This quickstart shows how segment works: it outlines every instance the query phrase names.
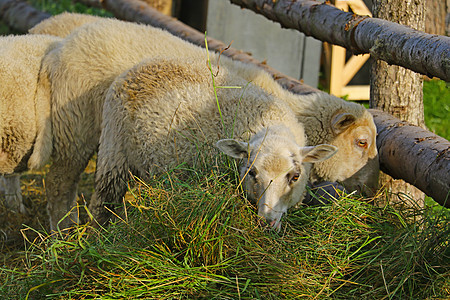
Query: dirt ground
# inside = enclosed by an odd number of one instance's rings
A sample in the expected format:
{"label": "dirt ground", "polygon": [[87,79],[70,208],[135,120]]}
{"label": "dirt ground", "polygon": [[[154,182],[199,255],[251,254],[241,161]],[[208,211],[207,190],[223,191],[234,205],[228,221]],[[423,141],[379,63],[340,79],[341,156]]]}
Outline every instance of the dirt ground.
{"label": "dirt ground", "polygon": [[[33,230],[25,228],[30,227],[39,231],[48,230],[49,226],[46,210],[45,181],[45,176],[49,166],[38,172],[27,172],[21,175],[21,186],[23,198],[23,202],[26,210],[25,214],[14,212],[8,209],[5,205],[5,197],[3,193],[0,193],[0,254],[4,255],[10,252],[23,250],[24,242],[23,234],[26,234],[29,238],[33,239]],[[78,189],[78,200],[81,204],[86,200],[90,199],[94,189],[95,160],[91,160],[85,171],[82,175]]]}

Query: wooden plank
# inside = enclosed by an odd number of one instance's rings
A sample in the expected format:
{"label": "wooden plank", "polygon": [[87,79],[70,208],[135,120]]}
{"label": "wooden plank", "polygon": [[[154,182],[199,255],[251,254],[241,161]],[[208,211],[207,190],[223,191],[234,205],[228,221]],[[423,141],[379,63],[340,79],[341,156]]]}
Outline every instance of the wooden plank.
{"label": "wooden plank", "polygon": [[[359,56],[351,56],[350,58],[346,63],[346,50],[339,46],[333,45],[331,48],[331,53],[330,64],[327,68],[330,74],[329,83],[330,94],[340,97],[347,96],[347,99],[352,100],[369,100],[370,92],[369,86],[347,86],[347,85],[371,55],[367,54]],[[337,0],[333,2],[336,7],[344,11],[349,11],[349,7],[354,12],[363,15],[372,15],[362,0]]]}
{"label": "wooden plank", "polygon": [[330,69],[331,67],[330,76],[330,84],[329,82],[330,93],[337,96],[341,96],[342,92],[343,84],[342,85],[343,68],[345,64],[346,49],[342,47],[338,46],[332,45],[331,50],[331,62]]}
{"label": "wooden plank", "polygon": [[346,86],[360,69],[370,57],[370,55],[368,54],[362,54],[364,55],[355,56],[351,56],[351,57],[346,63],[343,68],[342,73],[343,78],[342,79],[342,86]]}
{"label": "wooden plank", "polygon": [[350,86],[346,86],[342,88],[341,93],[341,97],[346,96],[348,100],[369,100],[370,96],[370,86],[368,85],[352,85]]}

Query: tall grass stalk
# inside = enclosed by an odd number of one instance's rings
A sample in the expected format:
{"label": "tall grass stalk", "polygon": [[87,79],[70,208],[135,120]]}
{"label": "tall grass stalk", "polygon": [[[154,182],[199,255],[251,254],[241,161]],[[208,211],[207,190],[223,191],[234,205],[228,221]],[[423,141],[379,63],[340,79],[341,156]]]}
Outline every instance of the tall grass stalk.
{"label": "tall grass stalk", "polygon": [[[215,78],[218,74],[219,70],[219,65],[217,66],[218,68],[217,72],[215,75],[212,66],[211,60],[210,59],[210,55],[208,47],[207,36],[205,31],[205,45],[207,57],[207,64],[211,75],[214,94],[217,106],[222,123],[223,129],[225,129],[225,125],[221,110],[219,101],[217,93],[217,89],[240,89],[243,87],[239,86],[219,86],[215,84]],[[233,122],[233,125],[232,136],[234,132],[234,124]],[[243,92],[240,99],[241,101],[244,92]],[[217,63],[219,64],[219,59]],[[238,106],[237,110],[238,108],[239,110],[239,104]],[[249,85],[247,84],[246,88]],[[220,56],[219,54],[219,58],[220,60]],[[240,100],[239,103],[240,105]]]}

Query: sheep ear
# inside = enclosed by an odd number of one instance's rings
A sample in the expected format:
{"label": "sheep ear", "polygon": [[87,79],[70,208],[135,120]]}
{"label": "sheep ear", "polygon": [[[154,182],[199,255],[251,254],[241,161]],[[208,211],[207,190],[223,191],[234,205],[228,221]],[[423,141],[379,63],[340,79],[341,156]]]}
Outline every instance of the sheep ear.
{"label": "sheep ear", "polygon": [[353,115],[349,113],[338,113],[332,117],[331,124],[332,129],[335,134],[339,134],[343,132],[356,121],[356,117]]}
{"label": "sheep ear", "polygon": [[242,142],[236,140],[230,139],[221,139],[223,140],[219,140],[216,144],[216,147],[220,150],[225,154],[234,158],[239,159],[248,157],[249,146],[248,143]]}
{"label": "sheep ear", "polygon": [[321,144],[321,145],[306,147],[302,147],[301,149],[301,153],[303,157],[303,162],[307,162],[312,163],[324,161],[334,155],[338,150],[338,148],[332,145],[326,144]]}

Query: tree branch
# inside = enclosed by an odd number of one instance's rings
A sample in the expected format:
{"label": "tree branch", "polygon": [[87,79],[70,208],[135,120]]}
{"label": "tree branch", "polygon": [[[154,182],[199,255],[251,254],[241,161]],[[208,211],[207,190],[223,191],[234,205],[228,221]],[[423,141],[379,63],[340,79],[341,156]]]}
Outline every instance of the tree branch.
{"label": "tree branch", "polygon": [[377,147],[379,151],[379,160],[382,171],[390,175],[395,179],[402,179],[418,188],[431,197],[440,204],[446,207],[450,207],[450,142],[445,139],[419,127],[400,120],[380,110],[370,109],[377,127]]}
{"label": "tree branch", "polygon": [[18,0],[0,0],[0,18],[11,28],[17,31],[22,33],[26,33],[29,29],[43,20],[51,16],[50,14],[40,11],[29,5],[26,2]]}
{"label": "tree branch", "polygon": [[380,19],[344,12],[331,5],[308,0],[280,0],[276,1],[268,0],[230,0],[230,2],[253,11],[281,24],[282,27],[296,29],[307,35],[345,48],[356,54],[370,53],[373,58],[383,60],[390,64],[398,65],[431,77],[435,76],[450,82],[450,37],[429,34],[395,23]]}

